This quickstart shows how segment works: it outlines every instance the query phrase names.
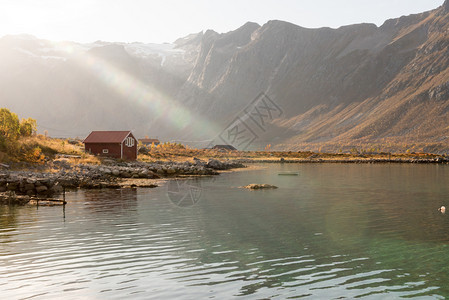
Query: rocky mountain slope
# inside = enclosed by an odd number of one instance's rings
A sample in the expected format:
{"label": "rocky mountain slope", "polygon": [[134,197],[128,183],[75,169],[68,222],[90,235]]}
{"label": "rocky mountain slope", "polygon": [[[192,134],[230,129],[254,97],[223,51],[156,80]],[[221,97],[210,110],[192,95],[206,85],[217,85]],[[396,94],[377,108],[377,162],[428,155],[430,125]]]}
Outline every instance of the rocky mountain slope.
{"label": "rocky mountain slope", "polygon": [[[0,40],[0,74],[0,103],[21,115],[34,117],[53,135],[81,136],[94,129],[132,129],[139,135],[157,136],[166,140],[190,141],[194,146],[206,146],[210,143],[232,143],[241,148],[263,148],[270,143],[275,148],[295,150],[307,149],[336,151],[358,147],[379,149],[444,152],[449,148],[449,0],[433,11],[387,20],[380,28],[372,24],[359,24],[337,28],[306,29],[283,21],[271,21],[263,25],[248,23],[234,31],[222,34],[209,30],[203,33],[194,34],[168,45],[105,43],[98,42],[90,45],[70,43],[53,43],[27,37],[5,37]],[[240,138],[232,133],[243,133]],[[261,93],[267,97],[256,98]]]}
{"label": "rocky mountain slope", "polygon": [[[377,148],[405,147],[414,150],[423,149],[433,151],[447,147],[448,125],[447,107],[449,103],[448,52],[449,0],[443,6],[433,11],[386,21],[380,28],[370,24],[361,24],[332,29],[307,29],[279,21],[271,21],[261,27],[248,24],[236,31],[223,35],[210,34],[203,41],[199,60],[182,91],[182,96],[205,115],[213,115],[215,120],[222,118],[229,120],[262,90],[283,109],[283,115],[273,120],[263,133],[258,135],[259,147],[268,144],[274,144],[285,149],[317,149],[321,147],[333,150],[361,145]],[[238,45],[228,41],[240,40]],[[232,35],[239,35],[235,38],[228,38]]]}

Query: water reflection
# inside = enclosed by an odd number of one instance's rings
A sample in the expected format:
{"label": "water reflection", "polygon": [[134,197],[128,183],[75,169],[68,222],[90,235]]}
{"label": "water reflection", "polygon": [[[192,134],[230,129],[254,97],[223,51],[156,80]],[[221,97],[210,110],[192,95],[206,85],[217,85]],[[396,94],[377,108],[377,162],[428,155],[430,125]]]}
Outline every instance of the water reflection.
{"label": "water reflection", "polygon": [[14,231],[18,221],[18,214],[19,210],[17,206],[12,206],[0,205],[0,243],[7,243],[11,242],[12,235],[9,233]]}
{"label": "water reflection", "polygon": [[[440,166],[360,165],[281,165],[255,171],[223,174],[215,178],[206,178],[201,181],[201,201],[187,209],[172,204],[167,198],[167,188],[89,191],[67,194],[69,203],[64,224],[54,208],[1,210],[0,223],[3,227],[0,262],[0,276],[8,276],[8,283],[0,283],[0,288],[6,298],[102,298],[139,299],[182,298],[186,299],[209,298],[227,299],[232,297],[281,299],[302,297],[315,299],[427,297],[432,299],[448,297],[449,259],[447,255],[449,216],[440,214],[437,210],[445,201],[449,168]],[[280,186],[278,190],[252,192],[236,188],[250,183],[268,183]],[[300,176],[276,176],[281,171],[299,171]]]}
{"label": "water reflection", "polygon": [[132,213],[136,211],[137,207],[137,188],[127,188],[125,189],[107,189],[84,191],[80,191],[83,195],[85,199],[84,204],[84,208],[92,213],[99,214]]}
{"label": "water reflection", "polygon": [[167,185],[167,195],[170,201],[175,205],[179,207],[190,207],[197,204],[201,199],[202,187],[200,178],[189,178],[185,179],[181,179],[169,180],[166,185]]}

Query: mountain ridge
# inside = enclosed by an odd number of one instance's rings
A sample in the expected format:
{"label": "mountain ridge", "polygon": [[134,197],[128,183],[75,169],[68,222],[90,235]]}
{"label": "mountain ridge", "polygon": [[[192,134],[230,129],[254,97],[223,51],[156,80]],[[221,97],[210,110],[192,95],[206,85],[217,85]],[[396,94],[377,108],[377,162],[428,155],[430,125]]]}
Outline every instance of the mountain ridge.
{"label": "mountain ridge", "polygon": [[[270,143],[274,149],[297,150],[313,150],[322,149],[333,151],[355,147],[371,147],[389,150],[404,149],[435,151],[448,151],[449,72],[448,49],[449,0],[442,5],[435,10],[387,20],[381,26],[365,23],[332,28],[308,29],[285,21],[273,20],[261,25],[249,21],[234,31],[220,34],[212,30],[193,34],[177,40],[173,44],[161,45],[96,42],[88,45],[65,43],[55,46],[45,40],[7,37],[0,38],[0,66],[6,71],[0,78],[0,99],[15,112],[40,119],[45,126],[52,124],[68,135],[84,135],[91,130],[110,129],[131,129],[141,136],[156,136],[162,139],[191,141],[193,146],[204,147],[211,141],[216,141],[221,132],[262,92],[282,108],[282,116],[267,120],[266,127],[257,132],[257,139],[250,145],[254,149],[262,149]],[[52,135],[62,135],[48,128]],[[28,90],[20,89],[25,84]]]}
{"label": "mountain ridge", "polygon": [[[226,70],[233,78],[210,92],[220,93],[215,99],[227,98],[232,99],[238,98],[244,89],[235,82],[244,82],[244,77],[250,77],[253,84],[261,79],[256,74],[253,80],[251,71],[245,69],[239,79],[239,72],[249,65],[258,66],[262,60],[267,70],[259,68],[256,72],[266,75],[260,80],[265,80],[259,87],[278,100],[283,107],[287,107],[284,120],[276,120],[275,124],[280,127],[270,136],[266,134],[266,140],[261,143],[279,144],[276,140],[281,130],[283,137],[290,135],[282,144],[282,148],[299,150],[305,147],[321,147],[316,144],[331,143],[333,151],[341,145],[358,144],[400,144],[405,125],[401,125],[401,130],[395,127],[391,128],[382,124],[404,123],[400,119],[404,114],[410,121],[410,116],[400,111],[390,112],[390,117],[384,114],[380,117],[371,114],[371,120],[365,120],[366,109],[360,108],[349,110],[351,105],[363,103],[377,112],[383,106],[381,98],[388,98],[404,89],[397,81],[403,70],[409,68],[410,63],[417,64],[416,55],[426,56],[420,50],[431,36],[432,30],[440,32],[445,23],[438,19],[444,7],[431,11],[389,20],[379,27],[368,24],[346,26],[336,29],[305,29],[283,22],[273,21],[263,25],[254,35],[251,53],[238,52],[233,59],[236,63]],[[439,139],[445,139],[445,133],[443,129],[439,132],[429,130],[430,126],[419,125],[411,123],[409,127],[426,127],[429,134],[424,135],[412,129],[403,141],[427,143],[437,143]],[[419,85],[415,78],[409,76],[408,90],[414,90],[413,84]],[[257,94],[254,89],[242,98],[251,99],[250,94]],[[226,111],[225,107],[216,109],[219,115]],[[393,107],[398,106],[403,99],[397,103],[386,102]],[[254,61],[254,54],[262,56]],[[438,86],[445,87],[445,79]],[[398,138],[386,140],[394,134]],[[242,101],[236,100],[234,104],[238,105]],[[252,90],[247,85],[245,91]],[[274,51],[261,51],[262,48]],[[389,122],[381,121],[389,118]],[[208,106],[215,107],[217,103]],[[262,37],[259,42],[257,36]],[[204,107],[204,103],[197,106]]]}

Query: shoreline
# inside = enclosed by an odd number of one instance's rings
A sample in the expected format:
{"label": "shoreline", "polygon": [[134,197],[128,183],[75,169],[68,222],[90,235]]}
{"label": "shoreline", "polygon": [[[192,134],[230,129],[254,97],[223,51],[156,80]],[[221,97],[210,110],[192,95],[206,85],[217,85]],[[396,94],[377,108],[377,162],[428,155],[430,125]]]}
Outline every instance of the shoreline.
{"label": "shoreline", "polygon": [[298,158],[286,158],[282,157],[264,158],[242,158],[235,160],[245,164],[266,163],[286,163],[290,164],[297,163],[340,163],[355,164],[388,163],[394,163],[398,164],[402,163],[407,164],[449,164],[449,158],[443,156],[429,157],[414,157],[412,156],[388,158],[390,157],[379,157],[357,156],[343,157],[339,158],[331,157],[318,157]]}
{"label": "shoreline", "polygon": [[343,164],[380,164],[384,163],[407,164],[449,164],[449,158],[437,157],[439,158],[395,158],[391,159],[385,158],[345,158],[341,159],[323,158],[301,159],[302,158],[294,159],[286,159],[282,158],[268,159],[238,159],[239,162],[248,164],[267,163],[273,163],[281,164],[286,163],[291,164],[295,163],[302,164],[324,163]]}
{"label": "shoreline", "polygon": [[148,162],[139,161],[131,162],[106,161],[98,165],[77,165],[73,166],[56,160],[49,163],[46,170],[41,172],[32,169],[20,170],[10,170],[0,169],[0,204],[16,204],[20,205],[47,200],[52,201],[61,199],[53,197],[62,195],[67,190],[86,189],[107,189],[112,188],[116,189],[131,188],[156,188],[160,183],[175,179],[185,179],[209,176],[214,176],[224,173],[243,171],[249,171],[260,168],[256,164],[320,164],[324,163],[339,164],[449,164],[449,158],[439,156],[431,158],[409,157],[384,158],[362,157],[346,157],[338,159],[328,157],[300,158],[288,159],[276,157],[270,158],[239,158],[231,160],[224,160],[210,159],[206,161],[194,157],[192,162],[187,161],[181,162],[168,161]]}
{"label": "shoreline", "polygon": [[85,189],[116,189],[137,187],[142,188],[152,188],[159,187],[158,183],[174,178],[218,175],[220,171],[246,167],[237,161],[220,161],[212,159],[205,161],[195,158],[193,162],[166,162],[146,163],[137,161],[133,162],[127,162],[109,161],[99,165],[78,165],[74,166],[60,161],[54,161],[47,165],[45,170],[39,172],[31,170],[0,170],[0,204],[12,204],[23,205],[35,200],[41,201],[48,200],[55,200],[55,196],[64,195],[66,190]]}

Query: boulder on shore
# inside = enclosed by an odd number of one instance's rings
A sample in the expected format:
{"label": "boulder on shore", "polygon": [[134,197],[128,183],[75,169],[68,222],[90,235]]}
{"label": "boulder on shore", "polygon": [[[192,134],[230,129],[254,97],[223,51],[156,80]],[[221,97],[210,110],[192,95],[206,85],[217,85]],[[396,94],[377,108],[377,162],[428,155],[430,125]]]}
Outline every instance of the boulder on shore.
{"label": "boulder on shore", "polygon": [[9,192],[0,193],[0,204],[7,204],[12,205],[10,204],[22,205],[26,204],[30,201],[30,197],[26,195],[16,195],[16,193],[12,191],[7,191]]}

